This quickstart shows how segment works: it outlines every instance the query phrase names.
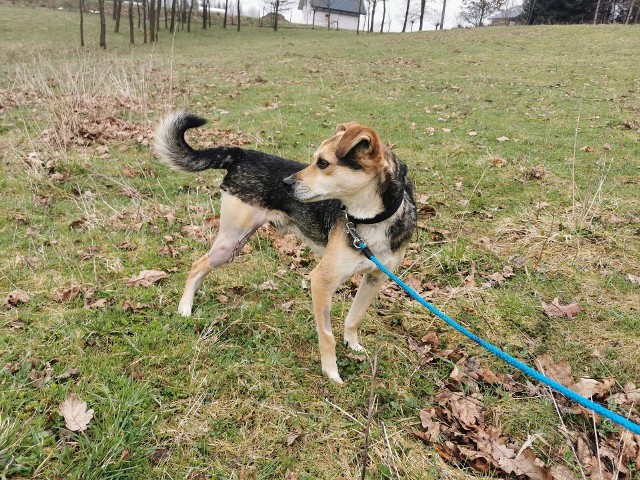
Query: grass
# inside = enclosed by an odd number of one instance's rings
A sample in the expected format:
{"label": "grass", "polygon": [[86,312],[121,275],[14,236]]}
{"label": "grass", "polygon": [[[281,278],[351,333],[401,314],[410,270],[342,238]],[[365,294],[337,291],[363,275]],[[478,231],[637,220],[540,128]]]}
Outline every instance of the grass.
{"label": "grass", "polygon": [[[290,270],[291,260],[261,231],[250,243],[252,252],[209,278],[197,298],[194,317],[183,320],[175,312],[188,266],[206,250],[214,231],[206,220],[217,211],[220,171],[197,177],[172,173],[154,159],[147,146],[153,125],[168,109],[184,108],[210,118],[208,136],[196,136],[196,142],[235,142],[304,161],[341,121],[358,120],[373,126],[409,165],[421,202],[435,208],[436,216],[423,216],[403,273],[451,292],[434,303],[481,335],[527,362],[545,351],[571,362],[575,376],[614,376],[620,385],[640,378],[638,309],[640,292],[625,276],[640,272],[638,132],[623,125],[640,121],[640,85],[635,60],[640,43],[637,27],[589,26],[478,29],[414,34],[365,35],[317,30],[222,29],[177,33],[174,41],[162,30],[158,46],[128,45],[128,34],[107,34],[108,51],[97,51],[97,18],[87,18],[88,49],[77,50],[75,13],[0,5],[5,24],[0,44],[0,169],[1,299],[17,288],[29,294],[30,301],[5,310],[0,325],[0,384],[0,475],[11,478],[284,478],[288,470],[303,478],[359,478],[371,376],[370,363],[355,360],[339,347],[339,368],[348,385],[337,388],[320,374],[309,293],[303,285],[316,260],[303,251],[302,265]],[[371,352],[381,348],[377,381],[378,403],[371,430],[369,478],[463,478],[473,473],[446,465],[435,452],[408,432],[420,425],[419,410],[433,402],[433,393],[446,381],[452,366],[445,361],[424,367],[407,343],[434,329],[448,348],[460,347],[500,372],[509,370],[405,300],[382,295],[363,326],[363,342]],[[533,447],[548,464],[574,458],[558,431],[559,420],[551,403],[541,398],[515,398],[498,389],[488,395],[488,410],[505,432],[524,442],[531,433],[543,436]],[[96,413],[87,431],[66,438],[57,405],[73,392],[81,396]],[[456,289],[473,270],[478,285],[518,256],[525,262],[513,277],[493,289]],[[578,301],[586,311],[572,320],[546,318],[540,303]],[[145,268],[169,271],[169,279],[148,288],[126,286],[125,281]],[[337,332],[350,303],[351,287],[337,294],[333,310]],[[68,301],[54,301],[54,293],[75,284],[85,292]],[[302,434],[289,446],[286,437],[299,426]],[[274,291],[260,288],[268,279],[279,285]],[[85,308],[103,298],[104,307]]]}

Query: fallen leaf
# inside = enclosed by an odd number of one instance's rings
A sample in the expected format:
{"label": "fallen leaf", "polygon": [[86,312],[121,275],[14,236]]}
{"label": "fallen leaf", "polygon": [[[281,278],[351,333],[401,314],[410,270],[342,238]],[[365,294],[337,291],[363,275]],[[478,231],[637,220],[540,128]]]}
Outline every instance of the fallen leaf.
{"label": "fallen leaf", "polygon": [[584,152],[593,152],[595,150],[594,147],[588,145],[586,146],[582,146],[580,150]]}
{"label": "fallen leaf", "polygon": [[542,373],[554,380],[568,387],[574,383],[571,371],[571,367],[567,361],[563,359],[557,362],[554,361],[553,357],[549,354],[544,354],[536,357],[536,364]]}
{"label": "fallen leaf", "polygon": [[502,136],[495,139],[499,142],[504,142],[509,140],[509,137],[505,136]]}
{"label": "fallen leaf", "polygon": [[627,281],[628,281],[634,285],[638,286],[639,284],[640,286],[640,276],[635,275],[628,273],[625,277]]}
{"label": "fallen leaf", "polygon": [[290,430],[288,434],[285,442],[286,446],[290,446],[299,438],[302,433],[302,426],[298,426],[291,430]]}
{"label": "fallen leaf", "polygon": [[167,273],[163,271],[159,270],[143,270],[136,276],[134,276],[129,279],[125,281],[125,284],[132,286],[140,286],[147,287],[163,279],[167,278]]}
{"label": "fallen leaf", "polygon": [[579,304],[575,302],[568,304],[563,305],[559,303],[559,299],[557,296],[550,304],[542,303],[544,309],[544,313],[549,317],[558,317],[572,319],[579,313],[583,312],[583,308],[579,306]]}
{"label": "fallen leaf", "polygon": [[94,409],[87,410],[87,404],[80,399],[80,397],[75,394],[71,394],[64,402],[60,403],[58,411],[65,421],[66,428],[71,431],[83,431],[87,429],[90,421],[93,417]]}
{"label": "fallen leaf", "polygon": [[67,302],[75,298],[79,294],[81,289],[79,285],[74,284],[67,288],[56,290],[52,295],[52,299],[59,302]]}
{"label": "fallen leaf", "polygon": [[549,472],[553,480],[576,480],[576,478],[571,470],[567,467],[563,465],[554,465]]}
{"label": "fallen leaf", "polygon": [[10,292],[4,301],[4,305],[10,308],[16,307],[17,305],[29,302],[31,297],[25,292],[19,289]]}
{"label": "fallen leaf", "polygon": [[285,474],[284,480],[298,480],[299,477],[298,474],[288,469],[287,470]]}
{"label": "fallen leaf", "polygon": [[150,458],[150,463],[155,466],[159,465],[162,461],[168,458],[170,454],[168,449],[163,447],[159,447],[154,450],[154,451]]}
{"label": "fallen leaf", "polygon": [[53,369],[48,366],[43,370],[39,371],[34,369],[29,372],[28,377],[33,383],[36,388],[42,388],[45,384],[49,382],[53,375]]}

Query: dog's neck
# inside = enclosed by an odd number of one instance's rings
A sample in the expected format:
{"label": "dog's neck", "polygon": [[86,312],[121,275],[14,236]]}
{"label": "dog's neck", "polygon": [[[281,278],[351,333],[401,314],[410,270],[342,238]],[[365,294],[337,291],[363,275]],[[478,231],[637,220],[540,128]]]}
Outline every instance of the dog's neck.
{"label": "dog's neck", "polygon": [[405,190],[404,178],[399,182],[389,182],[381,196],[379,191],[371,192],[364,189],[358,196],[350,197],[348,201],[343,201],[342,209],[346,211],[348,221],[356,225],[361,224],[376,224],[388,219],[396,213],[403,203]]}

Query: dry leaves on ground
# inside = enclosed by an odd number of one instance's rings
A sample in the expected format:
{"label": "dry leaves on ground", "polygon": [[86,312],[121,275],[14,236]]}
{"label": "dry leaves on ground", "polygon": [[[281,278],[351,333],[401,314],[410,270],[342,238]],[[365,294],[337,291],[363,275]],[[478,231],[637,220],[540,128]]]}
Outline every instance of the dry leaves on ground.
{"label": "dry leaves on ground", "polygon": [[[578,478],[567,465],[559,464],[550,466],[537,455],[531,446],[535,439],[522,445],[515,439],[505,435],[494,415],[489,415],[484,399],[486,385],[500,386],[511,394],[530,396],[532,386],[519,383],[509,374],[497,373],[481,365],[479,358],[461,356],[461,351],[439,350],[437,335],[432,331],[419,341],[410,339],[410,348],[420,356],[422,362],[432,362],[442,358],[456,362],[447,382],[435,395],[433,404],[420,411],[421,429],[411,433],[432,445],[442,458],[451,463],[467,465],[482,473],[491,473],[506,477],[539,480],[562,480]],[[640,467],[640,436],[621,429],[614,432],[600,433],[596,439],[590,426],[593,420],[590,412],[558,395],[557,400],[561,412],[583,415],[586,421],[574,427],[558,427],[575,452],[588,480],[613,479],[615,474],[619,480],[632,478],[629,466]],[[575,381],[567,361],[556,361],[548,354],[537,357],[536,364],[545,374],[584,396],[590,397],[604,405],[615,404],[620,411],[631,412],[632,421],[638,421],[637,405],[640,400],[640,389],[630,383],[622,387],[611,377],[601,379],[581,378]],[[543,391],[541,387],[532,387],[539,393]]]}
{"label": "dry leaves on ground", "polygon": [[568,304],[561,304],[557,296],[552,302],[548,304],[542,301],[542,304],[545,314],[550,317],[557,317],[571,319],[575,318],[576,315],[584,310],[579,304],[575,302]]}
{"label": "dry leaves on ground", "polygon": [[13,291],[8,294],[4,301],[4,305],[8,308],[12,308],[17,306],[21,304],[29,302],[31,298],[27,293],[19,289]]}
{"label": "dry leaves on ground", "polygon": [[125,281],[125,284],[132,286],[140,286],[147,287],[159,281],[164,279],[168,276],[166,272],[159,270],[142,270],[138,275],[134,276],[129,279]]}
{"label": "dry leaves on ground", "polygon": [[87,429],[90,422],[93,417],[94,409],[87,410],[87,404],[83,401],[75,394],[71,394],[66,400],[59,405],[59,413],[64,418],[66,428],[71,431],[83,431]]}

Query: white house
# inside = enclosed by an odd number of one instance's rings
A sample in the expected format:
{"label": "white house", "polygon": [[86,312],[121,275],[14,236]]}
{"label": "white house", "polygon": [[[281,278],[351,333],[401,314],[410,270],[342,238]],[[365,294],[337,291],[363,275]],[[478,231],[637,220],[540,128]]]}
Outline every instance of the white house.
{"label": "white house", "polygon": [[363,0],[299,0],[298,10],[302,10],[304,23],[331,29],[340,29],[357,30],[359,21],[361,30],[364,28],[364,22],[359,16],[367,14]]}

